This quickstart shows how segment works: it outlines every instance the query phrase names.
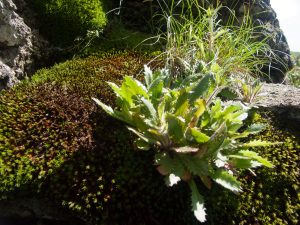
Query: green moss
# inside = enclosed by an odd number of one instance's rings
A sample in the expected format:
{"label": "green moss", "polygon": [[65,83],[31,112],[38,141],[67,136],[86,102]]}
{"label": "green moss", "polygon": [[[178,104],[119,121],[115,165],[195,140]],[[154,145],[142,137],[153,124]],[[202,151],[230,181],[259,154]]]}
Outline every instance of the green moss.
{"label": "green moss", "polygon": [[41,25],[40,29],[43,34],[56,44],[65,45],[72,43],[77,36],[81,35],[85,35],[87,30],[103,29],[107,22],[106,13],[106,9],[110,1],[104,0],[27,0],[35,10],[38,14],[39,20]]}
{"label": "green moss", "polygon": [[[162,177],[158,174],[153,166],[153,157],[147,153],[133,152],[132,137],[123,125],[109,117],[103,112],[91,101],[91,97],[96,97],[109,104],[114,104],[114,99],[111,91],[105,82],[110,81],[119,82],[125,75],[138,74],[147,58],[133,53],[119,53],[105,56],[69,61],[38,72],[28,81],[11,90],[2,92],[0,96],[0,192],[1,198],[13,199],[19,196],[47,196],[59,205],[63,205],[78,215],[84,217],[94,223],[99,220],[108,221],[115,224],[125,224],[119,221],[127,221],[126,224],[152,224],[155,220],[162,221],[166,224],[172,224],[174,212],[183,211],[178,218],[178,224],[182,224],[189,220],[193,220],[192,212],[183,210],[189,207],[189,197],[182,188],[169,189],[164,184]],[[176,194],[176,204],[172,203]]]}
{"label": "green moss", "polygon": [[[107,116],[91,101],[91,97],[96,97],[113,106],[114,100],[111,90],[105,82],[109,81],[120,82],[124,75],[138,74],[142,70],[142,66],[149,58],[134,53],[107,54],[99,57],[91,57],[84,59],[72,60],[38,72],[28,81],[11,90],[2,92],[0,97],[0,198],[13,199],[20,195],[25,196],[39,196],[47,197],[58,204],[63,206],[94,224],[102,222],[106,224],[162,224],[167,225],[198,224],[190,210],[189,191],[184,183],[171,188],[166,187],[162,178],[153,166],[153,155],[148,152],[135,152],[132,142],[133,137],[122,124]],[[261,149],[260,154],[268,158],[277,166],[273,169],[256,169],[257,177],[246,171],[238,178],[243,182],[244,193],[237,196],[215,185],[210,191],[200,185],[201,191],[206,197],[208,220],[207,224],[298,224],[299,210],[299,137],[272,122],[278,120],[273,118],[263,121],[269,124],[268,129],[258,137],[270,141],[284,141],[283,145]]]}
{"label": "green moss", "polygon": [[237,196],[224,190],[220,190],[217,186],[212,192],[208,193],[210,197],[209,208],[211,215],[208,224],[267,224],[299,224],[299,218],[300,203],[299,192],[299,163],[300,137],[299,133],[295,136],[294,130],[290,130],[283,118],[280,118],[268,112],[261,112],[261,114],[255,114],[253,119],[257,122],[268,124],[267,130],[253,138],[275,142],[284,142],[280,145],[261,148],[259,154],[269,159],[275,166],[273,169],[263,168],[259,168],[255,170],[256,176],[248,171],[244,171],[239,179],[243,184],[244,191],[241,195]]}
{"label": "green moss", "polygon": [[104,81],[111,80],[117,83],[125,75],[138,73],[142,68],[142,64],[146,59],[137,55],[124,53],[117,55],[109,55],[101,59],[93,57],[82,60],[71,61],[55,66],[49,70],[42,70],[36,73],[31,82],[27,81],[12,90],[2,92],[0,96],[0,174],[0,192],[4,198],[6,193],[16,189],[14,187],[20,187],[35,182],[40,183],[39,179],[43,179],[66,160],[75,152],[83,149],[87,151],[94,148],[93,131],[94,133],[96,118],[92,115],[100,113],[90,98],[96,96],[110,104],[114,102],[110,90]]}
{"label": "green moss", "polygon": [[161,50],[161,46],[157,41],[157,39],[149,34],[134,30],[126,28],[123,23],[119,21],[115,18],[116,19],[112,19],[106,28],[104,33],[100,37],[96,38],[92,41],[86,47],[86,42],[90,41],[88,40],[77,46],[78,55],[81,57],[91,55],[98,54],[98,52],[107,51],[112,49],[125,50],[132,50],[145,52],[145,51],[149,52],[153,52]]}

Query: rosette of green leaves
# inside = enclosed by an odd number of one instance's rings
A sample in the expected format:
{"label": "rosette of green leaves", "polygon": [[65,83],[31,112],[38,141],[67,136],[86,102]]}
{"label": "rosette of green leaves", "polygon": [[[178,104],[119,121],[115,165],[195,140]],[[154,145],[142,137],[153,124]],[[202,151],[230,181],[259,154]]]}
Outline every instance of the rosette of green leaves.
{"label": "rosette of green leaves", "polygon": [[272,144],[258,140],[244,143],[240,140],[252,134],[259,133],[264,126],[256,123],[244,129],[244,121],[247,117],[248,108],[238,102],[223,102],[218,98],[216,98],[217,82],[213,74],[196,74],[178,82],[171,82],[169,72],[164,69],[153,72],[145,66],[145,84],[127,75],[120,87],[113,83],[108,83],[117,96],[117,108],[113,109],[95,98],[94,101],[111,116],[126,123],[129,130],[138,136],[135,142],[139,150],[155,150],[155,163],[159,172],[166,177],[166,183],[171,186],[182,180],[188,183],[192,192],[192,209],[197,219],[202,222],[206,221],[206,216],[203,197],[199,192],[196,185],[197,180],[202,181],[207,188],[211,188],[213,181],[226,188],[236,193],[242,190],[240,182],[236,178],[239,169],[249,169],[263,165],[268,167],[272,167],[271,163],[249,149]]}

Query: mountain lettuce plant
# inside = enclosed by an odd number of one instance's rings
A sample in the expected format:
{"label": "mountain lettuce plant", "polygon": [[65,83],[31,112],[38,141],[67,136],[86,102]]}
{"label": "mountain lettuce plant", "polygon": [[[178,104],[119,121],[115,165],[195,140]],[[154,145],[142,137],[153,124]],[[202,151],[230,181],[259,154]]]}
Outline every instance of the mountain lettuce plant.
{"label": "mountain lettuce plant", "polygon": [[113,83],[108,83],[117,96],[117,108],[112,108],[97,99],[93,99],[100,107],[113,117],[126,123],[128,127],[137,137],[135,143],[138,149],[155,151],[155,165],[159,173],[165,176],[166,184],[171,186],[182,180],[187,182],[191,190],[192,209],[196,218],[202,222],[206,221],[206,215],[203,196],[198,192],[197,183],[201,181],[209,190],[214,182],[236,193],[242,191],[241,184],[237,179],[238,169],[249,169],[261,166],[273,167],[271,163],[250,149],[254,147],[269,145],[272,143],[255,140],[245,143],[241,140],[249,135],[259,133],[265,127],[257,123],[245,128],[244,120],[248,117],[248,109],[243,103],[230,101],[224,102],[215,96],[220,90],[217,86],[217,81],[214,73],[202,74],[196,74],[179,81],[172,82],[172,77],[167,69],[152,71],[145,65],[144,84],[130,76],[126,76],[120,87]]}

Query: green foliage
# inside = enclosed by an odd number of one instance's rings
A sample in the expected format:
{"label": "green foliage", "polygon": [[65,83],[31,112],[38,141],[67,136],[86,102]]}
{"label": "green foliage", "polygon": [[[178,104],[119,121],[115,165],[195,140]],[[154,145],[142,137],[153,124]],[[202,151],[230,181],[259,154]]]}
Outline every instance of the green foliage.
{"label": "green foliage", "polygon": [[[133,137],[123,125],[96,108],[90,99],[93,95],[110,106],[116,102],[110,87],[104,82],[108,81],[120,83],[124,76],[138,73],[147,59],[136,54],[119,53],[84,59],[68,61],[50,68],[39,71],[30,82],[26,82],[11,90],[0,93],[0,186],[1,198],[15,199],[20,195],[28,197],[45,196],[75,213],[76,218],[82,217],[94,224],[122,224],[134,225],[138,224],[191,225],[199,224],[190,210],[189,187],[182,182],[168,189],[163,179],[152,165],[154,156],[152,151],[133,151]],[[273,120],[256,122],[270,124],[264,132],[252,138],[273,142],[284,141],[283,145],[260,148],[259,154],[269,159],[275,165],[275,169],[261,169],[256,171],[257,177],[246,171],[237,178],[244,190],[238,196],[224,189],[212,182],[211,191],[207,189],[201,180],[196,179],[198,190],[205,198],[208,217],[207,224],[298,224],[299,196],[299,137],[294,137],[290,130],[277,126],[271,122],[276,121],[283,125],[288,124],[276,116]],[[259,131],[259,127],[251,126],[251,132]]]}
{"label": "green foliage", "polygon": [[295,64],[293,69],[287,73],[287,77],[288,81],[291,85],[293,85],[297,87],[300,87],[300,56],[298,52],[294,52],[292,53],[292,57],[293,59]]}
{"label": "green foliage", "polygon": [[237,173],[237,169],[249,169],[263,165],[272,168],[272,164],[254,152],[249,150],[249,148],[271,145],[271,143],[257,140],[246,143],[240,142],[240,138],[244,138],[252,134],[257,133],[264,127],[254,124],[241,133],[240,128],[244,125],[244,121],[247,117],[247,109],[240,103],[223,103],[215,97],[217,82],[213,73],[206,75],[198,75],[197,79],[193,77],[185,77],[189,81],[178,82],[174,81],[172,75],[165,69],[153,72],[145,66],[145,85],[131,77],[126,75],[120,87],[111,82],[107,82],[117,96],[116,100],[118,107],[114,109],[94,97],[94,101],[108,114],[115,118],[124,122],[128,125],[128,129],[138,136],[136,143],[137,147],[142,150],[148,150],[152,148],[155,152],[155,163],[159,172],[166,177],[166,182],[170,187],[182,180],[189,182],[192,192],[192,201],[194,214],[199,221],[204,222],[206,216],[203,196],[196,191],[193,176],[200,178],[205,185],[210,189],[212,180],[235,193],[241,191],[240,183],[236,179],[232,172]]}
{"label": "green foliage", "polygon": [[[98,111],[90,98],[101,89],[101,92],[95,96],[109,104],[114,104],[114,98],[105,81],[119,82],[126,74],[137,74],[142,68],[142,64],[146,62],[146,58],[133,53],[120,53],[104,56],[100,58],[92,57],[82,60],[73,60],[55,66],[49,70],[43,69],[33,76],[31,82],[27,81],[12,90],[2,92],[0,96],[0,191],[2,199],[18,197],[16,193],[27,196],[40,194],[48,196],[59,204],[64,204],[73,210],[78,211],[79,215],[95,218],[101,216],[101,211],[108,200],[112,198],[110,192],[117,192],[116,186],[122,187],[122,183],[112,184],[122,171],[122,158],[128,149],[131,149],[131,137],[123,130],[121,125],[114,122]],[[98,141],[104,141],[96,146],[95,134]]]}
{"label": "green foliage", "polygon": [[80,56],[86,56],[96,54],[100,51],[108,51],[112,49],[125,50],[145,51],[153,52],[159,50],[159,46],[154,44],[150,41],[148,41],[150,36],[148,34],[126,28],[121,22],[115,19],[111,19],[105,30],[105,32],[101,35],[90,37],[91,32],[85,37],[87,38],[79,39],[75,47],[79,53]]}
{"label": "green foliage", "polygon": [[41,25],[40,29],[49,39],[53,41],[57,44],[64,45],[72,43],[77,36],[84,35],[86,34],[87,30],[99,30],[103,29],[107,22],[106,14],[105,13],[106,7],[109,1],[95,0],[27,0],[34,8],[38,14]]}
{"label": "green foliage", "polygon": [[261,140],[274,142],[283,141],[282,145],[260,148],[259,152],[262,156],[271,160],[275,166],[272,170],[265,168],[255,171],[256,176],[250,172],[244,171],[239,177],[240,182],[243,183],[244,191],[237,197],[226,191],[222,191],[214,188],[211,193],[207,193],[208,214],[210,211],[214,216],[210,217],[209,224],[240,224],[244,225],[253,224],[298,224],[299,220],[300,200],[299,195],[300,191],[299,186],[299,159],[300,143],[299,130],[292,129],[287,124],[284,118],[272,113],[266,111],[255,115],[255,121],[258,122],[268,124],[264,132],[256,135],[252,138],[260,138]]}
{"label": "green foliage", "polygon": [[[171,7],[162,0],[161,7],[167,9],[163,11],[163,23],[166,24],[166,32],[160,32],[158,36],[164,40],[166,44],[165,56],[166,60],[166,66],[173,74],[178,75],[185,71],[196,70],[202,67],[203,62],[208,72],[217,66],[221,68],[226,76],[232,76],[236,77],[248,75],[257,76],[261,74],[261,68],[269,62],[271,57],[275,57],[267,43],[267,39],[263,40],[256,40],[259,35],[258,28],[253,26],[249,14],[238,20],[230,10],[217,5],[216,8],[203,8],[198,0],[178,1],[172,0]],[[226,24],[219,18],[219,10],[228,10],[229,18]]]}

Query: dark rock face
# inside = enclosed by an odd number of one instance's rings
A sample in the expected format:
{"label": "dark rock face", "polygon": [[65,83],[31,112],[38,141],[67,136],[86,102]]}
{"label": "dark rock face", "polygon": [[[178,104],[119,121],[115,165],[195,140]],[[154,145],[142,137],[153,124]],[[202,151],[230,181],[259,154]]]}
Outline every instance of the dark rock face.
{"label": "dark rock face", "polygon": [[24,9],[26,5],[23,0],[1,0],[0,5],[0,90],[7,87],[11,87],[28,74],[30,74],[33,68],[33,58],[38,56],[40,47],[41,47],[42,43],[35,30],[29,27],[24,21],[23,14],[21,17],[19,13]]}
{"label": "dark rock face", "polygon": [[242,16],[245,12],[245,10],[250,10],[255,26],[262,26],[260,31],[263,38],[268,37],[268,43],[272,49],[277,58],[271,60],[269,67],[262,69],[270,76],[267,81],[275,83],[279,83],[283,82],[285,77],[285,73],[291,69],[293,65],[292,60],[290,54],[290,50],[285,36],[283,32],[280,28],[276,13],[272,8],[270,4],[270,0],[242,0],[238,7],[237,12],[238,16]]}
{"label": "dark rock face", "polygon": [[[263,67],[263,71],[270,76],[264,79],[265,81],[275,83],[279,83],[284,82],[286,72],[290,70],[293,66],[289,47],[285,36],[280,26],[276,13],[272,7],[271,8],[270,0],[226,0],[221,3],[227,6],[235,11],[237,17],[240,19],[247,13],[249,12],[254,24],[254,26],[259,27],[260,38],[262,39],[267,38],[267,42],[273,51],[270,55],[270,64],[264,68]],[[215,2],[215,0],[209,0],[209,2]],[[226,10],[224,13],[226,14]]]}
{"label": "dark rock face", "polygon": [[[275,12],[270,5],[270,0],[221,0],[221,4],[235,11],[237,17],[242,18],[246,11],[249,11],[255,26],[260,26],[261,40],[268,36],[268,43],[276,56],[274,57],[270,57],[270,64],[263,69],[264,72],[270,76],[265,80],[268,82],[280,83],[284,81],[285,73],[291,69],[293,64],[291,59],[289,46],[285,37],[281,29]],[[126,21],[134,28],[138,28],[144,31],[149,31],[151,18],[155,13],[159,11],[159,7],[156,2],[156,0],[152,1],[134,0],[123,0],[120,11],[124,21]],[[221,10],[222,18],[225,21],[229,14],[229,10],[225,8]],[[212,4],[216,4],[216,0],[198,1],[204,3],[206,8],[207,7]],[[116,8],[118,7],[120,0],[114,0]],[[167,2],[172,0],[163,0]],[[151,11],[153,12],[151,16]]]}

